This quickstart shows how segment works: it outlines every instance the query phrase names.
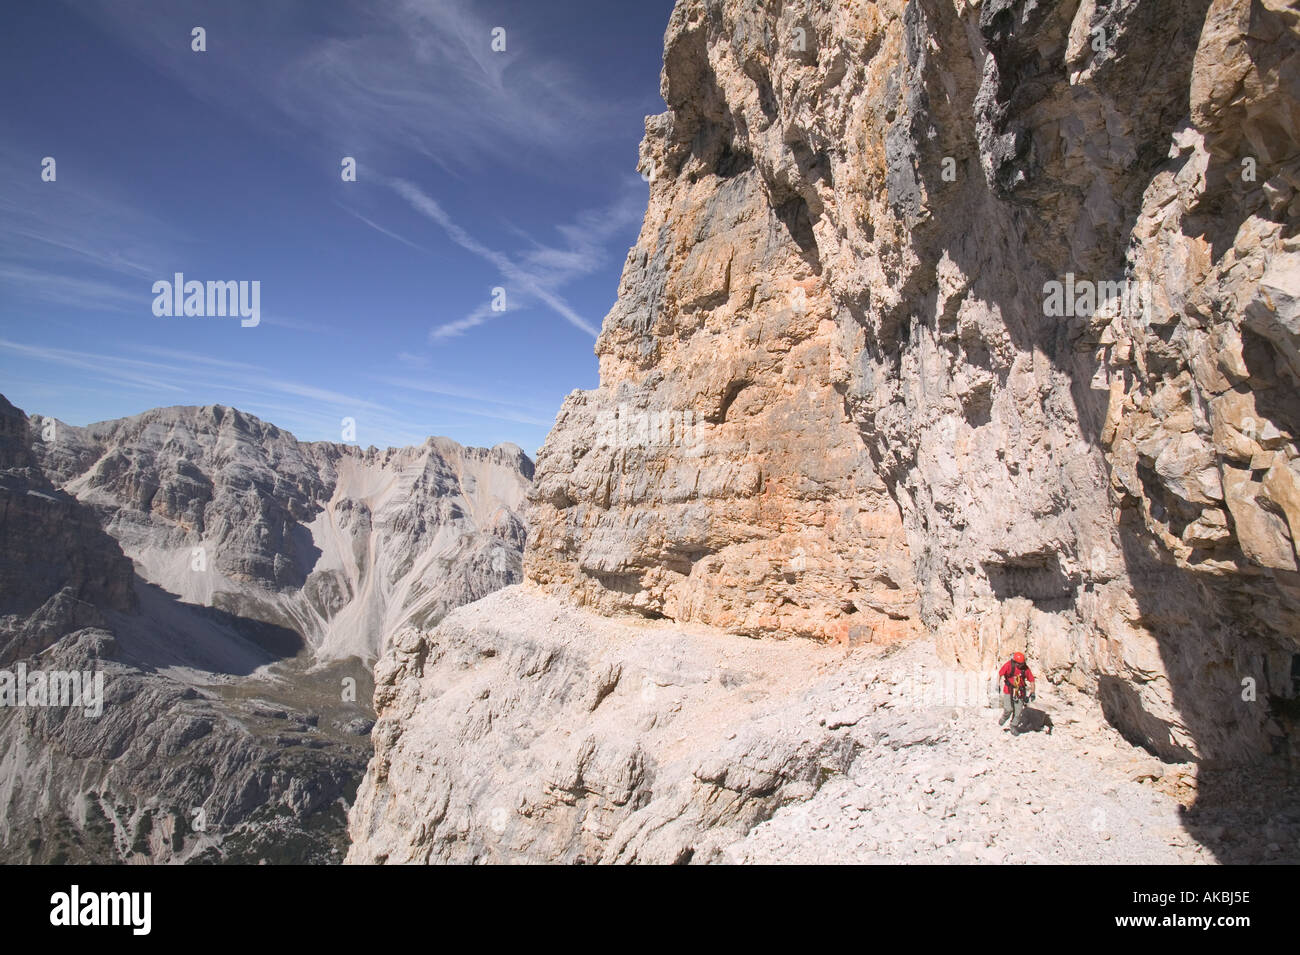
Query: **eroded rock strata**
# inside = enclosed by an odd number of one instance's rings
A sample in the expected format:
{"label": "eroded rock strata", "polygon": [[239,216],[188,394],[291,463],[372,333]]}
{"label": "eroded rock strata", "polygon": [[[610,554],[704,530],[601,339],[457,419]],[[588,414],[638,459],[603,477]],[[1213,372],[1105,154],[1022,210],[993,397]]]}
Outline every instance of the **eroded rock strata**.
{"label": "eroded rock strata", "polygon": [[[598,341],[601,387],[570,395],[539,458],[525,567],[528,585],[597,614],[633,614],[749,635],[881,643],[924,637],[948,666],[972,672],[1025,648],[1051,683],[1085,692],[1124,738],[1165,760],[1215,767],[1294,757],[1300,644],[1296,535],[1300,528],[1300,350],[1300,14],[1281,0],[983,0],[774,3],[680,0],[666,29],[662,91],[669,110],[647,120],[640,167],[651,186],[645,223]],[[458,769],[413,776],[402,740],[449,716],[436,679],[411,670],[401,646],[380,666],[380,699],[402,701],[380,715],[367,796],[353,812],[354,858],[461,858],[494,851],[474,814],[428,816],[417,841],[385,849],[373,839],[441,786],[455,806]],[[422,637],[428,661],[468,641],[461,625]],[[582,854],[621,859],[624,843],[609,834]],[[605,790],[577,785],[570,792],[595,815]],[[514,851],[535,858],[537,834],[511,837]],[[491,689],[513,701],[522,677]]]}
{"label": "eroded rock strata", "polygon": [[[601,611],[631,610],[758,635],[933,634],[946,660],[982,666],[1013,646],[1026,646],[1052,676],[1098,691],[1118,724],[1166,756],[1230,758],[1269,749],[1280,728],[1265,705],[1242,701],[1242,679],[1253,679],[1258,699],[1289,695],[1297,632],[1297,494],[1296,206],[1300,16],[1281,2],[912,2],[773,5],[679,2],[666,34],[663,90],[669,111],[648,121],[641,166],[652,182],[645,225],[600,338],[601,388],[570,396],[540,457],[526,575],[551,591]],[[602,416],[669,414],[695,425],[687,440],[642,440],[635,426],[602,441]],[[1065,307],[1049,302],[1051,283],[1061,284]]]}
{"label": "eroded rock strata", "polygon": [[[346,812],[371,752],[370,663],[404,625],[435,623],[451,608],[518,579],[524,533],[520,509],[533,466],[513,444],[478,450],[433,437],[420,447],[384,450],[303,441],[230,407],[170,408],[80,428],[17,410],[0,396],[0,819],[0,859],[11,862],[339,862],[346,847]],[[70,707],[20,689],[23,674],[79,674],[103,681],[92,699]]]}
{"label": "eroded rock strata", "polygon": [[453,612],[434,632],[403,631],[377,669],[375,753],[351,814],[349,862],[385,863],[1024,862],[1150,864],[1277,861],[1296,858],[1300,813],[1259,806],[1257,777],[1234,773],[1232,798],[1196,811],[1197,825],[1188,827],[1188,809],[1205,783],[1195,764],[1169,766],[1122,739],[1088,696],[1066,684],[1051,693],[1052,730],[1007,739],[984,704],[989,674],[973,674],[961,706],[942,705],[945,677],[925,641],[846,647],[797,641],[756,641],[702,625],[597,615],[526,587],[510,587]]}
{"label": "eroded rock strata", "polygon": [[519,579],[519,556],[525,534],[521,513],[533,463],[513,444],[471,449],[435,436],[418,447],[379,449],[324,442],[301,442],[284,430],[230,407],[162,408],[82,428],[34,415],[32,451],[47,475],[95,512],[147,581],[182,599],[281,626],[299,635],[317,659],[374,658],[400,626],[434,622],[452,608]]}

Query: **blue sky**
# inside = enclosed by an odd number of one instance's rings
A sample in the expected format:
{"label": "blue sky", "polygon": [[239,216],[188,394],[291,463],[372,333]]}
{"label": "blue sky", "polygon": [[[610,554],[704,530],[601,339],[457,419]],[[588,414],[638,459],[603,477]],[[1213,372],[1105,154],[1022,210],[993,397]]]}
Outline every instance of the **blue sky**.
{"label": "blue sky", "polygon": [[[25,410],[84,424],[165,405],[218,403],[242,408],[310,440],[341,440],[341,419],[354,418],[359,445],[404,445],[437,433],[476,446],[512,440],[532,455],[542,442],[566,393],[598,383],[593,343],[644,212],[648,187],[634,170],[645,116],[662,111],[657,82],[671,0],[523,2],[416,0],[104,0],[94,1],[9,4],[0,43],[0,290],[0,391]],[[188,280],[260,281],[260,325],[243,328],[238,317],[155,317],[153,284],[178,272]],[[357,182],[341,181],[342,157],[356,158]],[[206,53],[191,50],[195,26],[206,30]],[[57,179],[41,181],[43,158],[54,157]],[[504,288],[507,311],[492,311],[493,288]],[[505,52],[491,49],[496,27],[504,28]]]}

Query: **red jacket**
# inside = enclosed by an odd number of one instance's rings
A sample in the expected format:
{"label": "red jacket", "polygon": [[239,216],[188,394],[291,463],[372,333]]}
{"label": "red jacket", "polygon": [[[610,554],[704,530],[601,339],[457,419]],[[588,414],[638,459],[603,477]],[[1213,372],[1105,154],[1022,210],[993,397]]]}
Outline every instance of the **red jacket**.
{"label": "red jacket", "polygon": [[1023,679],[1031,683],[1035,682],[1035,678],[1027,664],[1020,668],[1020,675],[1013,675],[1013,670],[1017,665],[1012,661],[1008,661],[1000,670],[998,674],[1001,678],[1002,692],[1006,694],[1011,693],[1011,685],[1020,686],[1019,680]]}

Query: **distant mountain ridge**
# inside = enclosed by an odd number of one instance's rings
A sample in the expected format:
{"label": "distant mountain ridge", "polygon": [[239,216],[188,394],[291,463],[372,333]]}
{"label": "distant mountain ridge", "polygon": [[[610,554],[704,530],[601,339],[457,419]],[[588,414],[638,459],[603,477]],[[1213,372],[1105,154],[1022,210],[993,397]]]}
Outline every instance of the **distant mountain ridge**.
{"label": "distant mountain ridge", "polygon": [[223,406],[162,408],[81,428],[23,412],[0,399],[0,668],[103,673],[103,714],[90,719],[73,707],[5,705],[0,714],[0,862],[332,862],[343,858],[345,813],[370,753],[370,663],[400,626],[439,619],[450,609],[519,579],[525,531],[521,513],[534,465],[518,447],[466,448],[446,438],[431,438],[418,447],[380,450],[304,441],[251,415]]}
{"label": "distant mountain ridge", "polygon": [[[519,556],[525,532],[520,512],[533,471],[532,461],[514,444],[469,449],[447,438],[431,438],[418,447],[378,450],[325,442],[299,442],[292,434],[238,410],[217,406],[159,408],[131,417],[79,427],[34,415],[32,452],[49,478],[90,507],[135,563],[141,576],[188,601],[216,607],[297,630],[317,656],[375,658],[389,634],[408,621],[438,619],[449,609],[519,579]],[[38,440],[51,421],[56,440]]]}

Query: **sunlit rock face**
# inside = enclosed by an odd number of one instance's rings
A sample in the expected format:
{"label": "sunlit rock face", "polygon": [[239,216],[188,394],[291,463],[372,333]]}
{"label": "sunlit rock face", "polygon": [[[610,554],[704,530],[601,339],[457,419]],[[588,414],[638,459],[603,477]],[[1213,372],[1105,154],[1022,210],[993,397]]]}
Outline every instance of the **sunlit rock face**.
{"label": "sunlit rock face", "polygon": [[750,635],[886,640],[929,632],[947,661],[984,664],[1024,647],[1049,676],[1098,693],[1110,720],[1166,758],[1246,759],[1286,744],[1300,595],[1297,565],[1300,251],[1295,236],[1300,180],[1300,22],[1283,0],[1122,0],[1113,3],[926,0],[780,5],[682,0],[667,27],[662,88],[669,111],[648,120],[640,168],[651,184],[646,220],[599,340],[601,387],[570,396],[540,457],[525,575],[557,596],[599,610],[707,623]]}
{"label": "sunlit rock face", "polygon": [[[350,861],[870,861],[987,856],[979,827],[1018,828],[1028,789],[1044,782],[1077,808],[1084,780],[1133,834],[1113,841],[1051,812],[1056,861],[1102,842],[1134,848],[1126,861],[1166,859],[1184,835],[1222,861],[1281,859],[1295,841],[1290,795],[1269,755],[1298,756],[1297,430],[1300,426],[1300,269],[1294,230],[1300,207],[1300,17],[1280,0],[927,0],[788,4],[680,0],[666,30],[662,89],[669,111],[649,119],[639,166],[651,184],[646,220],[598,342],[601,387],[568,398],[537,464],[523,584],[457,610],[434,630],[404,629],[376,667],[375,752],[349,818]],[[965,791],[962,751],[977,754],[973,780],[1009,739],[965,704],[924,705],[893,692],[933,664],[979,681],[1012,650],[1028,651],[1061,732],[1016,739],[1038,782],[1000,772]],[[1140,800],[1109,776],[1137,753],[1146,761],[1126,782],[1166,777],[1178,805]],[[1272,842],[1247,847],[1232,832],[1264,832]],[[885,832],[862,836],[867,808]],[[891,666],[910,675],[891,688]]]}
{"label": "sunlit rock face", "polygon": [[118,544],[100,529],[91,512],[51,483],[29,447],[32,435],[28,417],[0,394],[0,535],[0,666],[45,650],[55,639],[72,630],[103,623],[103,611],[128,611],[136,605],[132,585],[132,566]]}
{"label": "sunlit rock face", "polygon": [[796,193],[777,189],[757,164],[719,70],[739,69],[719,47],[714,66],[704,28],[687,21],[702,12],[679,6],[669,33],[663,89],[672,111],[649,121],[641,168],[650,183],[650,201],[638,245],[630,250],[616,303],[598,340],[601,388],[570,395],[539,458],[525,573],[550,591],[593,609],[706,623],[744,634],[882,642],[917,634],[917,592],[898,506],[888,493],[844,399],[850,373],[808,207]]}
{"label": "sunlit rock face", "polygon": [[513,443],[474,449],[437,436],[416,447],[379,449],[324,442],[300,442],[290,433],[233,408],[210,406],[165,408],[80,428],[35,415],[32,453],[49,476],[96,513],[147,582],[190,603],[213,607],[296,631],[318,662],[354,656],[373,661],[400,626],[432,624],[450,609],[518,580],[524,529],[522,513],[533,464]]}
{"label": "sunlit rock face", "polygon": [[[438,437],[414,448],[380,449],[307,442],[252,416],[223,406],[167,408],[80,428],[40,416],[29,417],[0,398],[0,861],[28,863],[185,862],[339,862],[346,849],[345,814],[371,753],[369,666],[400,626],[434,624],[450,609],[519,579],[524,528],[521,512],[533,464],[515,445],[471,449]],[[78,705],[55,704],[46,690],[47,673],[98,688]]]}

